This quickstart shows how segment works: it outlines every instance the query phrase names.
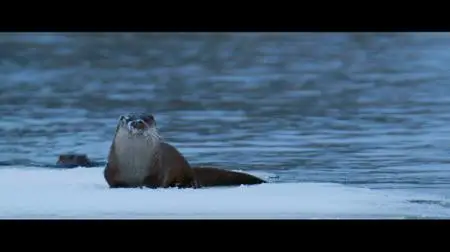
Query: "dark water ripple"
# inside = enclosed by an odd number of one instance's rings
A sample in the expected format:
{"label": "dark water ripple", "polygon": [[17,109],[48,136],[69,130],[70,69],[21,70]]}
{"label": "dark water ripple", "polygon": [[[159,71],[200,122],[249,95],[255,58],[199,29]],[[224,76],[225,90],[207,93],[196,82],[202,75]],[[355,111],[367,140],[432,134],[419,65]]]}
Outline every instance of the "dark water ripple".
{"label": "dark water ripple", "polygon": [[450,116],[450,33],[402,33],[398,34],[334,33],[213,33],[209,34],[181,33],[107,33],[47,34],[43,33],[15,34],[2,33],[0,37],[0,163],[17,162],[54,163],[58,154],[65,152],[82,152],[99,161],[104,161],[118,115],[130,111],[146,111],[153,112],[166,139],[176,145],[194,163],[206,163],[241,169],[263,170],[277,174],[282,181],[312,181],[344,183],[386,188],[411,188],[448,194],[450,182],[450,130],[448,123]]}

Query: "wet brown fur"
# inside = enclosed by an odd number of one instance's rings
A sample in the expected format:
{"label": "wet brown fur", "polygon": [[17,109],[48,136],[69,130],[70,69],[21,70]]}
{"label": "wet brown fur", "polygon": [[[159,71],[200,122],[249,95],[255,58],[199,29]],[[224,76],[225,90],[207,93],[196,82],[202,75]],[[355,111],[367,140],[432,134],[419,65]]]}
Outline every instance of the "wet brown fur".
{"label": "wet brown fur", "polygon": [[[130,187],[166,188],[170,187],[189,188],[187,187],[195,188],[199,187],[193,171],[184,157],[174,147],[169,144],[162,142],[159,144],[157,153],[155,154],[154,161],[150,167],[148,167],[149,174],[144,178],[141,185],[132,185],[120,180],[120,170],[118,166],[117,155],[115,151],[115,143],[113,142],[110,151],[107,164],[104,170],[104,176],[106,181],[111,188]],[[149,149],[149,155],[152,155],[152,151]]]}
{"label": "wet brown fur", "polygon": [[255,176],[241,172],[231,171],[219,168],[211,167],[203,167],[191,167],[195,171],[195,175],[199,183],[202,187],[223,186],[248,185],[265,183],[265,181]]}
{"label": "wet brown fur", "polygon": [[[146,177],[143,186],[151,188],[166,188],[170,187],[187,188],[213,187],[216,186],[227,186],[250,185],[265,183],[265,181],[255,176],[241,172],[231,171],[219,168],[198,166],[192,167],[190,165],[183,155],[173,146],[167,143],[163,142],[160,145],[162,155],[155,164],[154,167],[165,167],[158,169],[159,173],[155,173]],[[108,163],[105,169],[105,178],[111,188],[132,187],[123,182],[114,179],[115,175],[118,171],[117,167],[114,166],[115,162],[108,162]],[[167,182],[164,184],[164,179],[167,175]]]}

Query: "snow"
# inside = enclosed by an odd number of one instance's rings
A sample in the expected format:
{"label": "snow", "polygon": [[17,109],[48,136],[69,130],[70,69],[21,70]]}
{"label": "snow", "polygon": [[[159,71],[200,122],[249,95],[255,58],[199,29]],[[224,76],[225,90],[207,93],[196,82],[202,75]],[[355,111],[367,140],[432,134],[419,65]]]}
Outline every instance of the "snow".
{"label": "snow", "polygon": [[0,218],[61,218],[146,219],[162,218],[179,219],[191,218],[200,219],[236,219],[240,218],[251,219],[356,218],[425,218],[447,218],[450,214],[449,209],[442,204],[418,204],[413,201],[432,202],[443,202],[441,197],[430,195],[419,195],[414,193],[383,190],[374,190],[330,183],[271,183],[249,186],[194,189],[109,189],[104,181],[102,168],[49,169],[24,167],[0,168]]}

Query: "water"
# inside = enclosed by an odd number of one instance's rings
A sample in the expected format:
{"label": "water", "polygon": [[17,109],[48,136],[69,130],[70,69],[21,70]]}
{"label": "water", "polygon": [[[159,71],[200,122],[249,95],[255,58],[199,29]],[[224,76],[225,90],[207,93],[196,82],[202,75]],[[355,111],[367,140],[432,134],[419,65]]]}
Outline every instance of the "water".
{"label": "water", "polygon": [[[0,217],[52,217],[73,216],[72,211],[79,212],[78,216],[105,217],[110,216],[101,206],[112,206],[117,217],[189,216],[236,217],[263,216],[277,218],[417,217],[449,217],[448,198],[450,194],[450,128],[447,123],[450,118],[450,33],[328,33],[155,33],[102,33],[52,34],[40,33],[16,34],[1,33],[0,38],[0,152],[1,196]],[[36,166],[55,163],[59,153],[70,152],[86,153],[93,160],[104,161],[120,114],[144,111],[154,113],[159,127],[165,139],[177,147],[194,164],[208,164],[258,174],[270,180],[271,184],[252,187],[192,191],[110,192],[101,177],[102,167],[57,171]],[[191,201],[216,195],[226,197],[227,208],[219,202],[185,205],[173,213],[166,212],[171,208],[170,202],[156,208],[138,203],[140,197],[153,197],[158,200],[188,197]],[[84,202],[75,206],[54,191],[68,187],[66,192]],[[124,208],[112,204],[112,199],[123,194],[129,199],[138,199]],[[44,207],[36,199],[37,194],[49,204]],[[91,205],[105,199],[104,205]],[[45,186],[38,190],[41,181],[46,181]]]}

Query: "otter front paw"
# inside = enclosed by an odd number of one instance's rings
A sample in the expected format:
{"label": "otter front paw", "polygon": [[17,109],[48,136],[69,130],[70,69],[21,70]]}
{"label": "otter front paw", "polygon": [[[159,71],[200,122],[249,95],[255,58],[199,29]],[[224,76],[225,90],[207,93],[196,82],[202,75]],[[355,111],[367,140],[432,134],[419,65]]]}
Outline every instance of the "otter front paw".
{"label": "otter front paw", "polygon": [[143,182],[143,185],[148,188],[155,189],[159,187],[160,187],[160,185],[159,180],[157,175],[150,175],[146,177]]}
{"label": "otter front paw", "polygon": [[129,188],[133,187],[125,183],[121,182],[116,182],[116,181],[114,182],[110,184],[109,183],[109,188],[113,189],[116,188]]}

